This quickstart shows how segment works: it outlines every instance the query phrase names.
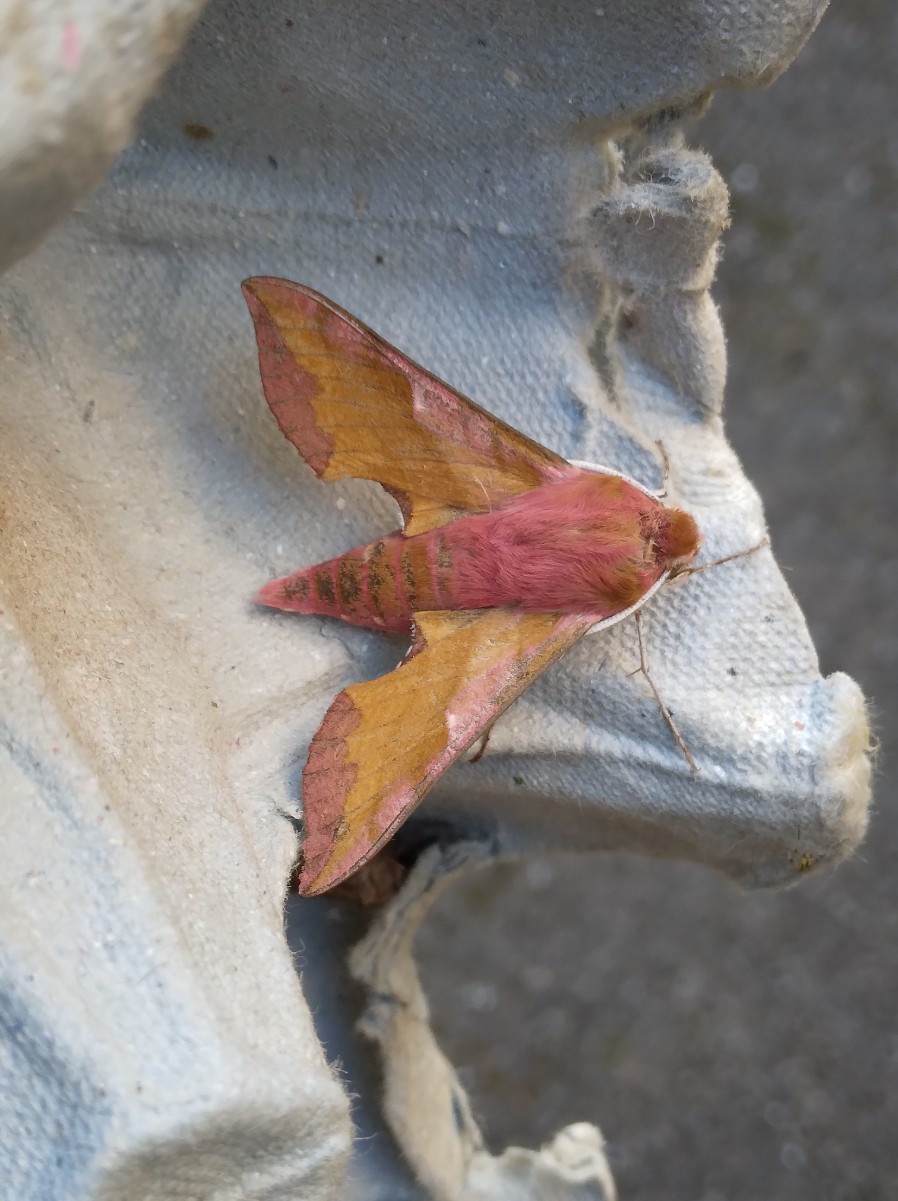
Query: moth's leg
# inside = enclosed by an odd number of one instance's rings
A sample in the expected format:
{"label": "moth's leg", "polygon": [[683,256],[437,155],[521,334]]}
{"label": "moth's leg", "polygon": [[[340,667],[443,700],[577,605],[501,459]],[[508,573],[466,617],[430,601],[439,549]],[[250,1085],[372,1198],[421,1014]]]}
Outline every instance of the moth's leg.
{"label": "moth's leg", "polygon": [[670,464],[669,457],[663,442],[659,439],[656,443],[661,460],[662,473],[659,488],[652,492],[660,501],[666,499],[668,492],[668,488],[670,469]]}
{"label": "moth's leg", "polygon": [[642,634],[641,613],[638,609],[635,615],[640,664],[636,671],[644,675],[652,690],[654,697],[665,720],[675,740],[682,751],[693,772],[698,773],[700,769],[696,763],[670,712],[664,703],[656,686],[649,673]]}
{"label": "moth's leg", "polygon": [[495,724],[493,720],[487,727],[481,736],[479,747],[476,752],[472,755],[468,761],[470,763],[478,763],[483,756],[487,747],[492,730]]}

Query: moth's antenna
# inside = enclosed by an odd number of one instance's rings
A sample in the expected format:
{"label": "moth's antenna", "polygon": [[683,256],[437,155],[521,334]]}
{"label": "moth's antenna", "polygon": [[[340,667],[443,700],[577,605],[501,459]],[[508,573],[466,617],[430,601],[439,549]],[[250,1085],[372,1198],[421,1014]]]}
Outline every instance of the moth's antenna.
{"label": "moth's antenna", "polygon": [[704,564],[693,566],[676,567],[671,570],[671,577],[678,578],[682,576],[696,574],[732,561],[746,557],[769,545],[769,538],[765,537],[759,542],[750,548],[725,556]]}
{"label": "moth's antenna", "polygon": [[644,644],[642,635],[641,612],[637,609],[635,616],[640,661],[640,665],[637,671],[644,675],[650,686],[659,708],[675,740],[682,751],[692,771],[697,774],[700,770],[694,759],[669,710],[666,706],[648,670]]}

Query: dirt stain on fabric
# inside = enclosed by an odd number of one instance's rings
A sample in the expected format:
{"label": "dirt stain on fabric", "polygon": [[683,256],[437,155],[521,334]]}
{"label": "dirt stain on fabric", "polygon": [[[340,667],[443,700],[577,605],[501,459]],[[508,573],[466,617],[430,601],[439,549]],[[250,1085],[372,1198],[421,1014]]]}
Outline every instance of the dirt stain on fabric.
{"label": "dirt stain on fabric", "polygon": [[213,130],[205,124],[194,122],[186,122],[183,127],[183,131],[187,137],[196,142],[202,142],[210,140],[215,136]]}

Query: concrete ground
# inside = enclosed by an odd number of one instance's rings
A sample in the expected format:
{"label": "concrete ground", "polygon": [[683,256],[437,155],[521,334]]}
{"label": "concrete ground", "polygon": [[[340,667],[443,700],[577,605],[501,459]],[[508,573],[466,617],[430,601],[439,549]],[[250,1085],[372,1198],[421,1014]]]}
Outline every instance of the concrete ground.
{"label": "concrete ground", "polygon": [[845,669],[867,689],[880,745],[872,829],[861,855],[836,873],[777,894],[743,895],[701,868],[621,856],[547,861],[485,873],[451,892],[425,927],[418,943],[441,1040],[462,1073],[492,1146],[540,1143],[565,1122],[590,1118],[604,1127],[624,1201],[893,1201],[898,1195],[898,812],[895,807],[898,676],[898,10],[889,0],[844,0],[833,7],[789,73],[764,94],[722,94],[691,139],[709,150],[733,188],[733,218],[716,292],[730,337],[729,432],[765,499],[775,548],[806,613],[826,672]]}

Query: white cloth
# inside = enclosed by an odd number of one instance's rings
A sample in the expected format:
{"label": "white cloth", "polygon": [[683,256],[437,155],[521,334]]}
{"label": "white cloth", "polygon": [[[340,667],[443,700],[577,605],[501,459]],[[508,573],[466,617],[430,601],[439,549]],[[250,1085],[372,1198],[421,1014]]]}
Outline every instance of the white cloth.
{"label": "white cloth", "polygon": [[[247,601],[259,583],[391,528],[392,503],[371,484],[317,482],[278,432],[261,398],[253,337],[238,285],[246,274],[278,273],[322,289],[421,362],[552,448],[655,480],[659,438],[671,457],[671,499],[695,513],[712,556],[750,547],[764,531],[759,501],[722,436],[724,345],[709,286],[727,191],[704,157],[681,148],[671,117],[724,82],[755,86],[783,70],[821,13],[820,2],[604,5],[566,0],[552,6],[313,0],[300,6],[213,4],[146,113],[139,137],[90,200],[80,199],[120,148],[198,9],[192,4],[82,0],[69,6],[8,2],[0,29],[0,263],[20,260],[0,286],[0,680],[0,801],[3,807],[1,1176],[15,1198],[339,1197],[350,1139],[347,1097],[324,1061],[282,935],[282,900],[296,835],[279,810],[299,812],[299,767],[328,701],[345,684],[393,665],[398,648],[359,630],[257,612]],[[422,809],[501,853],[546,846],[623,847],[698,859],[749,883],[774,884],[849,853],[864,830],[868,792],[863,699],[843,675],[822,680],[802,618],[768,551],[665,590],[645,613],[652,673],[702,769],[690,774],[639,676],[632,624],[584,640],[498,723],[484,761],[455,768]],[[664,110],[619,155],[601,142]],[[27,258],[21,257],[73,205],[67,221]]]}

